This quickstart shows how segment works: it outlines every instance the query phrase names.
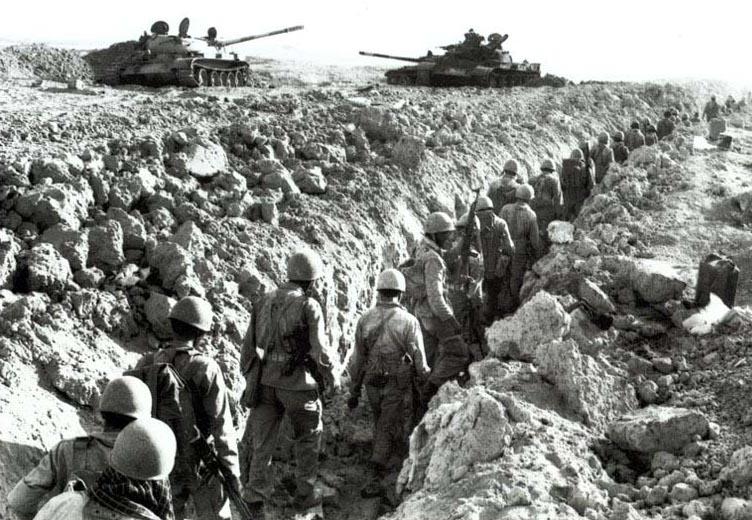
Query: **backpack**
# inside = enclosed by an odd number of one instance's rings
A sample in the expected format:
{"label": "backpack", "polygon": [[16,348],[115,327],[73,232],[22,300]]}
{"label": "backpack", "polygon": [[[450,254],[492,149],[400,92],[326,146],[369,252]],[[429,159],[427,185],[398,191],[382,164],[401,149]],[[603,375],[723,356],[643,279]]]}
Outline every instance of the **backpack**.
{"label": "backpack", "polygon": [[177,444],[177,452],[173,475],[193,476],[198,468],[198,451],[195,443],[203,438],[198,427],[196,411],[196,390],[191,387],[189,373],[184,379],[173,364],[176,357],[185,352],[177,351],[168,362],[156,362],[125,372],[125,374],[139,378],[149,387],[153,398],[152,416],[166,423],[172,430],[175,435]]}
{"label": "backpack", "polygon": [[403,275],[406,281],[405,300],[411,306],[416,301],[425,297],[426,295],[424,268],[424,263],[418,259],[410,258],[397,268]]}

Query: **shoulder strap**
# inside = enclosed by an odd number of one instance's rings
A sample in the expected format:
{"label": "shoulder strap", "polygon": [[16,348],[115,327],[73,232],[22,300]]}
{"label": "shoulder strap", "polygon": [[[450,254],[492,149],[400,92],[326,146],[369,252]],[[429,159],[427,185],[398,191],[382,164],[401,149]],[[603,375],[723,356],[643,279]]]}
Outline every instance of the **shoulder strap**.
{"label": "shoulder strap", "polygon": [[86,466],[86,454],[92,438],[89,436],[82,436],[74,439],[73,444],[72,457],[73,457],[71,470],[73,471],[87,467]]}
{"label": "shoulder strap", "polygon": [[395,316],[399,309],[394,309],[388,314],[383,314],[380,322],[374,330],[369,335],[367,340],[368,350],[370,354],[370,352],[376,344],[383,334],[386,328],[386,324]]}

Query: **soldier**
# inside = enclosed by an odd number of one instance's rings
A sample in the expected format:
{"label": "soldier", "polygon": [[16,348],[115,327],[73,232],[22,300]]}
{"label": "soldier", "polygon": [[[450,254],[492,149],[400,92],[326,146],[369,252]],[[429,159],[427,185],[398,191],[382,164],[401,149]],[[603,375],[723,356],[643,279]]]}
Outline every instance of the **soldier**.
{"label": "soldier", "polygon": [[734,109],[736,105],[736,103],[734,98],[730,93],[726,100],[725,105],[726,113],[731,114]]}
{"label": "soldier", "polygon": [[414,414],[417,410],[413,398],[415,389],[423,387],[429,375],[419,322],[399,302],[401,295],[405,292],[406,284],[404,276],[397,269],[389,269],[382,272],[377,279],[378,303],[359,319],[356,329],[355,346],[351,362],[352,377],[348,407],[352,410],[357,408],[363,384],[374,416],[374,435],[371,459],[374,468],[374,478],[364,491],[365,496],[375,496],[381,493],[381,483],[388,475],[391,456],[398,455],[401,459],[406,455],[409,436],[414,426]]}
{"label": "soldier", "polygon": [[592,156],[595,166],[595,177],[596,183],[600,183],[607,173],[611,165],[614,161],[614,154],[609,144],[609,137],[607,133],[604,132],[598,135],[598,144]]}
{"label": "soldier", "polygon": [[541,174],[537,180],[534,190],[537,194],[533,201],[532,206],[537,216],[539,229],[545,249],[549,246],[549,240],[547,228],[549,223],[558,218],[562,212],[563,204],[563,197],[560,182],[555,170],[554,163],[549,159],[545,159],[540,166]]}
{"label": "soldier", "polygon": [[630,131],[626,135],[624,142],[626,146],[630,152],[644,145],[645,145],[645,138],[643,134],[640,130],[640,126],[639,122],[635,121],[631,125]]}
{"label": "soldier", "polygon": [[519,297],[525,273],[539,257],[543,250],[538,227],[536,214],[529,205],[534,196],[534,191],[532,187],[526,184],[520,186],[517,190],[515,203],[506,205],[501,211],[501,217],[507,222],[512,239],[515,245],[514,253],[511,258],[509,282],[510,286],[510,306],[516,309],[519,305]]}
{"label": "soldier", "polygon": [[127,425],[116,438],[107,465],[92,486],[84,490],[70,490],[56,496],[45,505],[34,518],[38,520],[81,520],[85,519],[132,520],[173,520],[174,516],[168,477],[173,468],[176,454],[176,439],[170,427],[161,421],[151,418],[140,418]]}
{"label": "soldier", "polygon": [[86,436],[62,440],[45,455],[34,469],[18,482],[8,496],[9,507],[22,519],[33,518],[39,508],[47,500],[63,492],[70,481],[80,481],[89,489],[107,466],[111,450],[120,431],[135,419],[151,417],[152,403],[151,393],[145,383],[134,377],[124,376],[111,380],[105,388],[100,400],[99,411],[104,424],[102,431]]}
{"label": "soldier", "polygon": [[711,120],[719,117],[720,111],[720,106],[716,100],[716,96],[711,96],[710,100],[705,106],[703,110],[703,116],[706,121],[711,121]]}
{"label": "soldier", "polygon": [[624,133],[621,131],[617,131],[613,136],[613,141],[614,141],[612,149],[614,156],[614,160],[619,164],[623,164],[628,159],[629,151],[627,147],[624,143]]}
{"label": "soldier", "polygon": [[562,168],[561,183],[564,205],[563,212],[563,216],[566,220],[573,221],[578,215],[585,200],[590,194],[595,183],[595,181],[592,169],[587,168],[582,151],[579,149],[574,149],[571,154],[569,161],[565,161],[564,167]]}
{"label": "soldier", "polygon": [[664,117],[658,122],[657,129],[657,136],[659,140],[673,133],[675,127],[675,123],[673,114],[674,113],[670,110],[664,112]]}
{"label": "soldier", "polygon": [[[295,442],[296,474],[296,488],[292,505],[302,510],[321,508],[322,496],[316,485],[323,430],[321,388],[330,396],[339,386],[339,375],[336,369],[336,352],[332,351],[327,338],[321,304],[309,295],[315,282],[324,275],[324,266],[320,256],[310,250],[294,253],[288,260],[287,269],[288,282],[265,296],[254,306],[250,324],[244,340],[241,356],[241,371],[248,383],[241,403],[253,408],[247,423],[253,442],[248,484],[245,488],[243,496],[256,518],[264,518],[265,503],[271,499],[273,482],[270,467],[283,417],[286,413],[291,423]],[[255,362],[261,364],[260,374],[251,370]]]}
{"label": "soldier", "polygon": [[647,130],[645,137],[645,146],[652,146],[656,144],[659,140],[656,128],[652,125],[650,125]]}
{"label": "soldier", "polygon": [[[456,226],[455,243],[445,256],[448,270],[450,274],[449,291],[449,300],[457,319],[461,325],[463,332],[473,345],[483,345],[483,293],[482,289],[483,271],[483,261],[480,253],[481,247],[478,232],[480,228],[480,221],[476,215],[473,224],[473,237],[468,251],[467,266],[463,266],[462,251],[465,232],[469,217],[467,212],[458,219]],[[479,359],[483,357],[474,351],[474,356]]]}
{"label": "soldier", "polygon": [[484,265],[483,288],[486,296],[485,317],[486,324],[490,324],[501,315],[500,299],[504,283],[509,281],[509,267],[510,259],[514,253],[515,247],[510,235],[507,223],[501,218],[495,215],[493,203],[489,197],[479,197],[476,209],[480,223],[480,236]]}
{"label": "soldier", "polygon": [[497,211],[501,209],[504,205],[514,202],[516,189],[520,184],[517,180],[518,170],[518,166],[515,160],[511,159],[505,162],[503,170],[502,177],[493,181],[489,188],[488,195]]}
{"label": "soldier", "polygon": [[[161,347],[156,353],[146,354],[136,365],[137,370],[168,363],[187,384],[193,401],[196,425],[204,438],[212,447],[222,468],[223,474],[231,480],[230,484],[236,489],[240,488],[237,440],[231,414],[229,396],[221,369],[214,359],[199,352],[197,348],[203,336],[212,329],[213,313],[210,302],[198,297],[190,296],[181,299],[173,308],[169,316],[174,339]],[[176,518],[180,520],[185,518],[188,500],[192,498],[198,519],[231,519],[228,496],[219,479],[214,478],[205,482],[198,473],[202,462],[197,451],[185,446],[178,446],[178,458],[175,469],[170,476]]]}

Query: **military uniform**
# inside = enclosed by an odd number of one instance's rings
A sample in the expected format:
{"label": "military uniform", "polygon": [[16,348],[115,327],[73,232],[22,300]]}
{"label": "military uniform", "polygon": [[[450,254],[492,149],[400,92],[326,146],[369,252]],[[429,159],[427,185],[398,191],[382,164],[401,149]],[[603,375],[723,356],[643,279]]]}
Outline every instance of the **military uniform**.
{"label": "military uniform", "polygon": [[379,302],[376,306],[365,313],[358,322],[355,338],[355,347],[351,361],[352,386],[350,395],[359,396],[361,387],[365,385],[366,393],[374,415],[374,439],[371,461],[380,466],[386,466],[392,455],[405,455],[408,439],[414,425],[414,418],[418,403],[413,403],[414,389],[427,380],[429,372],[424,350],[420,326],[416,318],[397,303]]}
{"label": "military uniform", "polygon": [[70,481],[76,479],[81,480],[89,489],[108,465],[108,459],[118,433],[117,431],[97,432],[89,436],[62,440],[43,457],[36,467],[17,483],[8,496],[8,505],[22,519],[33,518],[37,511],[47,500],[63,492]]}
{"label": "military uniform", "polygon": [[614,159],[618,164],[622,164],[628,160],[629,150],[626,145],[622,142],[614,142],[613,147],[613,153]]}
{"label": "military uniform", "polygon": [[160,520],[162,519],[147,508],[129,500],[127,502],[128,507],[139,514],[129,514],[106,506],[92,499],[88,493],[80,491],[68,491],[55,497],[46,504],[33,519],[38,520]]}
{"label": "military uniform", "polygon": [[655,145],[658,141],[659,139],[657,133],[654,131],[650,131],[646,133],[645,138],[645,145],[647,146],[651,146]]}
{"label": "military uniform", "polygon": [[[483,338],[482,310],[483,306],[483,293],[482,289],[483,271],[483,259],[475,247],[471,246],[468,258],[468,265],[467,274],[470,279],[466,284],[464,280],[452,277],[448,285],[449,301],[456,318],[465,332],[469,333],[471,342],[481,343]],[[446,263],[449,273],[457,273],[460,266],[462,241],[461,239],[446,253]]]}
{"label": "military uniform", "polygon": [[600,183],[607,173],[612,162],[614,162],[614,154],[611,148],[605,144],[599,143],[593,153],[592,157],[595,167],[595,182]]}
{"label": "military uniform", "polygon": [[486,294],[486,307],[485,312],[486,322],[489,323],[499,316],[499,310],[500,304],[499,299],[503,288],[503,284],[509,280],[509,261],[515,250],[515,245],[511,239],[507,223],[501,218],[492,213],[488,216],[481,214],[480,238],[484,263],[483,287]]}
{"label": "military uniform", "polygon": [[489,187],[488,196],[492,201],[497,213],[505,204],[514,203],[516,190],[520,185],[517,179],[516,175],[503,174],[501,178],[494,180]]}
{"label": "military uniform", "polygon": [[632,151],[640,147],[645,145],[645,137],[639,129],[633,128],[628,131],[625,137],[624,143],[628,150]]}
{"label": "military uniform", "polygon": [[416,249],[414,259],[422,265],[425,293],[414,302],[414,313],[420,322],[425,350],[429,366],[433,368],[440,340],[453,334],[452,326],[456,323],[454,312],[448,300],[447,285],[447,266],[442,256],[442,251],[437,244],[425,236]]}
{"label": "military uniform", "polygon": [[508,224],[510,234],[515,246],[514,254],[511,259],[509,283],[511,301],[507,304],[514,309],[519,305],[519,296],[525,273],[535,260],[539,257],[542,250],[542,245],[538,227],[536,214],[526,202],[518,201],[516,203],[507,205],[501,210],[501,216]]}
{"label": "military uniform", "polygon": [[539,230],[544,243],[548,244],[548,224],[560,217],[563,205],[563,196],[561,186],[558,175],[554,172],[548,172],[540,175],[537,180],[535,187],[536,197],[532,200],[532,205],[537,217]]}
{"label": "military uniform", "polygon": [[[312,497],[318,470],[323,428],[321,402],[316,377],[322,377],[326,384],[334,380],[333,370],[336,353],[331,351],[326,337],[323,312],[319,303],[306,295],[299,285],[289,282],[264,297],[254,306],[251,322],[244,340],[241,356],[241,372],[246,377],[247,387],[242,401],[247,405],[255,404],[247,423],[253,443],[253,453],[249,468],[249,479],[242,497],[248,502],[267,502],[271,496],[273,483],[270,468],[282,419],[285,414],[289,417],[296,443],[295,452],[297,463],[297,494],[301,497]],[[259,357],[263,359],[258,403],[249,403],[249,390],[259,382],[249,378],[252,363]],[[305,349],[316,367],[290,365],[291,357],[297,349]]]}
{"label": "military uniform", "polygon": [[593,173],[593,168],[588,168],[582,158],[577,165],[571,169],[563,168],[560,182],[563,195],[563,216],[568,220],[574,220],[579,213],[584,202],[590,194],[595,184],[595,179]]}
{"label": "military uniform", "polygon": [[703,110],[703,116],[707,122],[720,116],[720,105],[712,98],[705,106]]}
{"label": "military uniform", "polygon": [[675,124],[673,120],[669,117],[665,117],[659,121],[657,125],[657,136],[659,140],[673,133],[675,129]]}
{"label": "military uniform", "polygon": [[[239,468],[236,433],[233,425],[227,390],[222,372],[216,361],[181,343],[177,343],[154,353],[144,355],[135,368],[142,368],[153,364],[170,363],[184,380],[192,387],[195,394],[197,406],[194,410],[198,428],[207,440],[212,440],[217,458],[227,471],[239,479]],[[198,476],[199,460],[178,460],[176,464],[176,469],[170,476],[175,514],[178,520],[185,518],[185,510],[188,500],[192,496],[198,519],[231,519],[229,500],[219,480],[215,478],[203,483]]]}

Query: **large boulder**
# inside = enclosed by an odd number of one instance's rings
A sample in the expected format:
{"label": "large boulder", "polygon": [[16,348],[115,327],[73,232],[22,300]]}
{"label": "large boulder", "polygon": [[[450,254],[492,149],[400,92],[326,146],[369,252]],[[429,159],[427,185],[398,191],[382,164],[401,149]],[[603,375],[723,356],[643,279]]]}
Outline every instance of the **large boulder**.
{"label": "large boulder", "polygon": [[641,259],[634,262],[629,277],[633,289],[648,303],[661,303],[671,300],[680,300],[687,284],[680,279],[675,269],[668,263],[656,260]]}
{"label": "large boulder", "polygon": [[39,185],[20,197],[15,204],[15,211],[25,219],[34,222],[42,229],[60,223],[64,224],[73,229],[79,229],[82,221],[88,216],[88,207],[94,203],[93,193],[87,182],[77,182],[76,183]]}
{"label": "large boulder", "polygon": [[145,316],[156,336],[161,339],[169,339],[172,335],[172,331],[169,319],[169,316],[177,300],[160,293],[152,292],[149,298],[144,305],[144,312]]}
{"label": "large boulder", "polygon": [[720,520],[752,520],[752,502],[743,499],[732,497],[726,497],[721,504],[719,516]]}
{"label": "large boulder", "polygon": [[275,169],[269,173],[264,175],[261,180],[261,184],[263,188],[272,189],[279,189],[284,193],[299,193],[301,192],[300,188],[296,185],[290,172],[280,164],[280,167]]}
{"label": "large boulder", "polygon": [[46,229],[39,240],[52,244],[57,250],[69,263],[72,270],[76,271],[86,267],[87,260],[89,252],[88,232],[70,228],[63,224],[57,224]]}
{"label": "large boulder", "polygon": [[54,183],[63,183],[72,182],[75,178],[64,160],[57,158],[48,158],[44,159],[39,159],[32,162],[30,171],[33,184],[39,184],[45,179],[49,179]]}
{"label": "large boulder", "polygon": [[550,241],[556,244],[562,244],[574,242],[574,225],[565,221],[553,221],[548,224],[547,230]]}
{"label": "large boulder", "polygon": [[187,296],[193,294],[200,296],[205,296],[205,290],[194,268],[193,256],[184,248],[173,242],[160,242],[148,255],[149,264],[156,269],[161,280],[163,288],[173,291],[180,297]]}
{"label": "large boulder", "polygon": [[625,450],[643,453],[653,453],[661,451],[675,453],[694,440],[695,436],[705,437],[708,432],[709,423],[707,418],[699,411],[680,408],[657,406],[651,406],[627,415],[612,423],[608,427],[608,436],[616,445]]}
{"label": "large boulder", "polygon": [[50,294],[60,294],[65,290],[72,275],[69,262],[49,243],[40,243],[22,255],[29,290],[37,292],[44,292]]}
{"label": "large boulder", "polygon": [[604,293],[600,287],[589,279],[585,278],[580,282],[579,289],[579,297],[588,304],[592,309],[601,314],[611,314],[616,311],[616,307],[609,297],[609,296]]}
{"label": "large boulder", "polygon": [[[480,387],[474,387],[468,391],[465,397],[459,400],[449,399],[444,403],[432,403],[432,407],[413,432],[410,439],[410,454],[403,466],[400,476],[400,486],[413,491],[423,488],[430,490],[448,486],[465,475],[473,464],[487,462],[500,456],[508,445],[511,428],[504,406],[499,400]],[[455,389],[445,386],[439,393],[450,393]],[[445,400],[444,396],[438,395],[438,402]]]}
{"label": "large boulder", "polygon": [[206,140],[188,143],[182,151],[180,158],[175,161],[179,171],[187,173],[199,179],[205,179],[210,178],[227,169],[228,161],[225,151],[220,145]]}
{"label": "large boulder", "polygon": [[733,453],[726,467],[721,472],[719,479],[732,482],[735,486],[744,486],[752,483],[752,447],[748,446],[744,446]]}
{"label": "large boulder", "polygon": [[114,183],[110,189],[109,196],[109,203],[110,207],[119,208],[129,211],[138,201],[153,196],[157,188],[158,180],[148,169],[142,168],[138,172],[130,174]]}
{"label": "large boulder", "polygon": [[122,209],[115,207],[110,207],[107,213],[107,218],[116,221],[120,224],[123,234],[123,245],[124,249],[143,249],[145,246],[147,235],[145,226],[142,218],[134,211],[135,215],[129,214]]}
{"label": "large boulder", "polygon": [[316,167],[308,168],[301,165],[295,171],[292,177],[294,182],[303,193],[312,194],[322,194],[326,192],[327,182],[320,167]]}
{"label": "large boulder", "polygon": [[568,407],[578,415],[586,425],[602,428],[615,418],[636,409],[638,405],[634,389],[627,379],[626,375],[602,358],[596,359],[581,352],[576,342],[572,339],[564,341],[553,341],[542,345],[536,350],[535,362],[542,376],[553,384],[563,397]]}
{"label": "large boulder", "polygon": [[495,322],[486,332],[489,349],[492,354],[497,357],[508,357],[525,361],[533,361],[538,346],[552,341],[562,339],[569,331],[571,319],[557,299],[546,291],[539,291],[512,316]]}
{"label": "large boulder", "polygon": [[125,259],[123,250],[124,240],[122,227],[118,221],[114,220],[108,220],[102,225],[91,227],[89,233],[89,252],[88,263],[100,268],[106,272],[112,271],[122,264]]}
{"label": "large boulder", "polygon": [[9,229],[0,228],[0,289],[8,289],[12,287],[17,265],[16,256],[21,253],[22,247],[21,242],[17,240],[14,234]]}

